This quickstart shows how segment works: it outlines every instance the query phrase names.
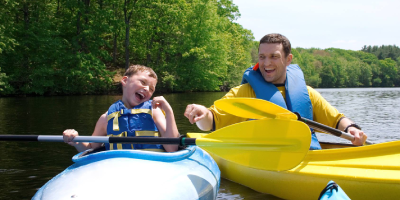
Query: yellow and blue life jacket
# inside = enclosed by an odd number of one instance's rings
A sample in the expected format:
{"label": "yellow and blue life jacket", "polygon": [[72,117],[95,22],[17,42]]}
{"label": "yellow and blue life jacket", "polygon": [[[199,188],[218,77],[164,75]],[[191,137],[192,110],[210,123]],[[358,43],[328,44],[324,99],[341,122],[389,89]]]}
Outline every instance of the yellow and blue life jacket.
{"label": "yellow and blue life jacket", "polygon": [[[251,67],[246,70],[243,76],[241,84],[249,83],[254,91],[257,98],[267,100],[293,112],[298,112],[301,116],[310,120],[313,120],[313,110],[310,98],[308,92],[303,73],[299,66],[295,64],[290,64],[287,68],[285,87],[286,98],[283,97],[281,93],[275,85],[271,83],[265,81],[258,67],[258,63],[253,67]],[[316,136],[315,132],[311,128],[312,137],[310,149],[321,149],[321,147]]]}
{"label": "yellow and blue life jacket", "polygon": [[[108,122],[107,127],[107,136],[112,137],[159,137],[159,132],[152,117],[151,100],[144,102],[141,104],[136,106],[132,109],[127,109],[121,100],[120,100],[111,105],[107,113],[107,118]],[[162,145],[148,144],[131,144],[111,143],[109,144],[105,144],[106,150],[121,149],[138,149],[154,151],[164,151],[163,147]]]}

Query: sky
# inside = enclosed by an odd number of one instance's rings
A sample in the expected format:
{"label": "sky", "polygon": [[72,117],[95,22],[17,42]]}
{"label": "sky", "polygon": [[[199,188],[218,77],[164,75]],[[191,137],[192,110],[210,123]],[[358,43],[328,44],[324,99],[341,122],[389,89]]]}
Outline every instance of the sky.
{"label": "sky", "polygon": [[333,47],[336,48],[352,50],[360,50],[365,45],[393,45],[400,46],[400,0],[294,0],[233,0],[233,3],[238,6],[241,16],[236,22],[242,25],[244,28],[252,31],[255,38],[258,42],[265,35],[269,33],[279,33],[286,36],[290,41],[293,48],[299,47],[306,48],[317,48],[324,49]]}

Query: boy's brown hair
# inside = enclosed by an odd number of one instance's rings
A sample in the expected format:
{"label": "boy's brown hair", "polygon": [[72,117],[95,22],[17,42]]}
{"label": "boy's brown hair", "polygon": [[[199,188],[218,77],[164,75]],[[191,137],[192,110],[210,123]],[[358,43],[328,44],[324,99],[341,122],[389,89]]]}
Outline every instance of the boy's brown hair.
{"label": "boy's brown hair", "polygon": [[271,34],[266,35],[260,40],[260,44],[265,43],[280,43],[283,45],[283,49],[286,57],[291,53],[291,44],[289,40],[284,36],[280,34],[276,33],[273,33]]}
{"label": "boy's brown hair", "polygon": [[126,71],[124,74],[124,76],[130,77],[134,75],[135,74],[140,71],[141,72],[148,72],[150,73],[149,76],[156,79],[156,80],[158,79],[156,73],[149,67],[148,67],[141,65],[131,65]]}

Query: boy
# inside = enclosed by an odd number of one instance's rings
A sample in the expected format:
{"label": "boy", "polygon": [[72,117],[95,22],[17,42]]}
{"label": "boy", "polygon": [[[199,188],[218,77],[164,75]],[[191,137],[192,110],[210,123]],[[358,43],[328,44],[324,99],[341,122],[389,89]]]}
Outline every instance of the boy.
{"label": "boy", "polygon": [[[179,133],[176,124],[172,108],[163,96],[154,97],[152,101],[150,99],[154,92],[157,81],[157,76],[151,68],[139,65],[131,65],[125,73],[121,81],[123,92],[122,99],[113,104],[105,114],[101,115],[97,122],[92,136],[128,137],[139,136],[156,136],[160,133],[162,137],[179,137]],[[155,151],[163,151],[172,152],[178,150],[178,145],[164,145],[142,144],[105,144],[107,150],[118,149],[139,149]],[[74,147],[80,152],[92,148],[100,147],[102,143],[84,143],[72,142],[73,138],[79,134],[73,129],[68,129],[63,132],[64,141]],[[165,117],[163,113],[165,111]]]}

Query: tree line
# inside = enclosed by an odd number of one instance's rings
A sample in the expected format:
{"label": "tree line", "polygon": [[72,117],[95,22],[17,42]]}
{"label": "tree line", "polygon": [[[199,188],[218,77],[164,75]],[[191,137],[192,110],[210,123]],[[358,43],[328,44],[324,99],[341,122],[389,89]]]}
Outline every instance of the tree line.
{"label": "tree line", "polygon": [[294,59],[292,63],[298,63],[301,67],[304,73],[307,84],[314,87],[327,88],[361,87],[400,87],[400,57],[397,57],[395,61],[391,58],[386,58],[380,59],[374,54],[361,51],[346,50],[333,48],[322,50],[313,48],[309,49],[297,48],[293,50]]}
{"label": "tree line", "polygon": [[43,1],[11,1],[3,0],[0,9],[0,95],[19,94],[48,95],[105,93],[113,87],[112,79],[114,70],[127,67],[131,64],[139,64],[152,67],[159,76],[157,91],[216,91],[223,87],[228,88],[239,83],[242,67],[251,65],[250,51],[254,38],[251,32],[233,21],[240,16],[237,6],[230,0],[111,0],[88,0],[66,1],[53,0]]}
{"label": "tree line", "polygon": [[386,45],[376,46],[378,45],[373,46],[369,45],[370,46],[364,45],[361,50],[365,52],[371,53],[375,55],[381,60],[388,58],[390,58],[393,60],[398,60],[396,59],[400,57],[400,49],[398,46],[394,45]]}
{"label": "tree line", "polygon": [[[0,95],[55,95],[78,94],[104,94],[115,88],[112,78],[116,69],[125,68],[132,64],[139,64],[152,67],[159,76],[157,91],[166,92],[211,91],[225,90],[240,84],[243,71],[257,61],[258,43],[254,39],[252,32],[235,23],[240,14],[237,6],[230,0],[110,0],[84,0],[68,1],[50,0],[44,1],[2,0],[0,8]],[[361,51],[353,51],[337,49],[293,49],[294,58],[293,63],[298,63],[304,71],[307,83],[314,87],[385,87],[400,86],[398,46],[390,46],[376,47],[365,46]]]}

